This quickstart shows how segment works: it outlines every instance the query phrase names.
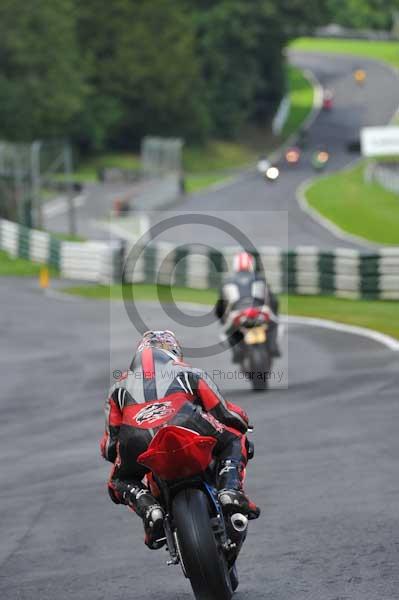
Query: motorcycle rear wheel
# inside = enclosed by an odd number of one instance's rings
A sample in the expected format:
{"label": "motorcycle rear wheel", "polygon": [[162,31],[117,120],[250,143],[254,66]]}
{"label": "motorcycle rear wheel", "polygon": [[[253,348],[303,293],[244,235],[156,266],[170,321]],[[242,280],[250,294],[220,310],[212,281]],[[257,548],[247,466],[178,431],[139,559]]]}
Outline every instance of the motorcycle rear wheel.
{"label": "motorcycle rear wheel", "polygon": [[186,574],[190,581],[196,600],[231,600],[233,593],[228,567],[223,551],[218,545],[210,521],[208,500],[204,492],[198,489],[187,489],[177,494],[173,502],[173,512],[181,556]]}
{"label": "motorcycle rear wheel", "polygon": [[232,568],[230,570],[230,580],[232,588],[233,592],[234,591],[238,588],[239,582],[237,570],[235,563]]}
{"label": "motorcycle rear wheel", "polygon": [[268,378],[266,374],[271,370],[271,363],[269,351],[266,345],[257,344],[255,345],[249,346],[248,350],[249,354],[249,360],[252,386],[254,391],[266,391],[268,388]]}

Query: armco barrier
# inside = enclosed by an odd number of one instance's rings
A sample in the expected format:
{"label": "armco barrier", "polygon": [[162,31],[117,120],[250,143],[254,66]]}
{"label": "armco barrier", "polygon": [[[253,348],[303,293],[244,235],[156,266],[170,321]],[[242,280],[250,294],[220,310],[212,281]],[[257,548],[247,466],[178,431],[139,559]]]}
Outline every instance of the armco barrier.
{"label": "armco barrier", "polygon": [[380,184],[383,188],[396,194],[399,194],[399,173],[396,167],[396,164],[394,164],[390,167],[382,165],[372,165],[372,167],[370,170],[371,177]]}
{"label": "armco barrier", "polygon": [[[123,256],[122,245],[103,242],[73,242],[61,241],[47,232],[32,230],[6,220],[0,220],[0,249],[6,250],[9,254],[56,267],[63,278],[103,283],[120,281],[122,273],[125,282],[143,282],[167,284],[200,289],[214,288],[220,285],[224,272],[231,269],[233,256],[240,248],[226,248],[221,251],[204,252],[203,246],[190,245],[177,247],[170,243],[149,244],[140,249],[136,247],[132,250],[127,247]],[[276,293],[287,292],[292,294],[325,295],[354,298],[399,299],[399,247],[384,248],[371,254],[349,249],[336,249],[332,251],[323,251],[316,247],[301,246],[289,251],[276,247],[261,247],[257,256],[258,269],[264,269],[271,287]]]}

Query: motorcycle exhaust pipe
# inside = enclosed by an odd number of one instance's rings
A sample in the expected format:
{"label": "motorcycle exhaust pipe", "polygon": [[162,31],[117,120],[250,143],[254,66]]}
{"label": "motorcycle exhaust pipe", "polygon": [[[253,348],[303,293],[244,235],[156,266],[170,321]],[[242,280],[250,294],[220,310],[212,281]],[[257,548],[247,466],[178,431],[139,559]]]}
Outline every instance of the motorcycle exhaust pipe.
{"label": "motorcycle exhaust pipe", "polygon": [[236,513],[231,516],[231,522],[233,526],[233,527],[237,532],[242,533],[247,529],[248,525],[248,520],[246,516],[240,513]]}

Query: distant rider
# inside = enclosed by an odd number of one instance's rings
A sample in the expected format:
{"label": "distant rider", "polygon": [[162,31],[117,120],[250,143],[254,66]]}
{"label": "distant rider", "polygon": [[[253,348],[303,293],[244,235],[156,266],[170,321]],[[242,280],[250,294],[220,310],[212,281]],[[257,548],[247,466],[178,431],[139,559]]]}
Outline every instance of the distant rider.
{"label": "distant rider", "polygon": [[[105,433],[101,441],[102,457],[115,464],[107,486],[113,502],[129,505],[143,520],[145,532],[145,542],[152,550],[164,546],[163,510],[157,499],[152,495],[143,480],[149,470],[137,462],[138,456],[146,450],[157,431],[166,424],[180,426],[217,439],[214,454],[217,460],[216,481],[220,502],[227,511],[241,512],[253,519],[259,517],[260,509],[249,500],[243,489],[243,481],[247,457],[247,443],[248,417],[243,409],[225,400],[215,384],[204,371],[192,367],[183,362],[182,350],[174,334],[169,331],[148,331],[142,337],[130,367],[111,388],[105,405],[106,421]],[[139,427],[144,422],[153,424],[151,430]]]}
{"label": "distant rider", "polygon": [[242,339],[242,333],[234,326],[232,318],[237,311],[250,307],[258,307],[267,306],[272,312],[271,319],[269,325],[269,346],[272,356],[277,357],[281,356],[278,344],[278,299],[272,292],[264,276],[255,271],[255,259],[253,255],[247,252],[241,252],[234,256],[233,263],[233,274],[227,277],[223,282],[215,308],[216,315],[223,324],[227,338],[233,352],[233,362],[240,362],[240,356],[239,343]]}

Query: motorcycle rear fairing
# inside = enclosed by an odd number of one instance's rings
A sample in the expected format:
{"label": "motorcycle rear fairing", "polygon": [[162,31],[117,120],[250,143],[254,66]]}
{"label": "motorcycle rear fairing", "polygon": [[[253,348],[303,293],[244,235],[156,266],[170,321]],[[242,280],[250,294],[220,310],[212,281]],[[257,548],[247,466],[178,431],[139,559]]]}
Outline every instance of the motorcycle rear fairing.
{"label": "motorcycle rear fairing", "polygon": [[[181,564],[184,575],[189,578],[197,600],[201,600],[205,597],[210,600],[229,600],[238,584],[235,562],[248,532],[235,530],[229,516],[225,516],[218,499],[218,492],[215,485],[216,477],[215,463],[212,453],[216,440],[185,428],[172,425],[165,425],[157,432],[147,450],[138,457],[138,461],[151,470],[151,483],[158,491],[157,497],[165,512],[164,525],[165,537],[170,557],[168,564]],[[192,557],[197,555],[202,564],[200,570]]]}

